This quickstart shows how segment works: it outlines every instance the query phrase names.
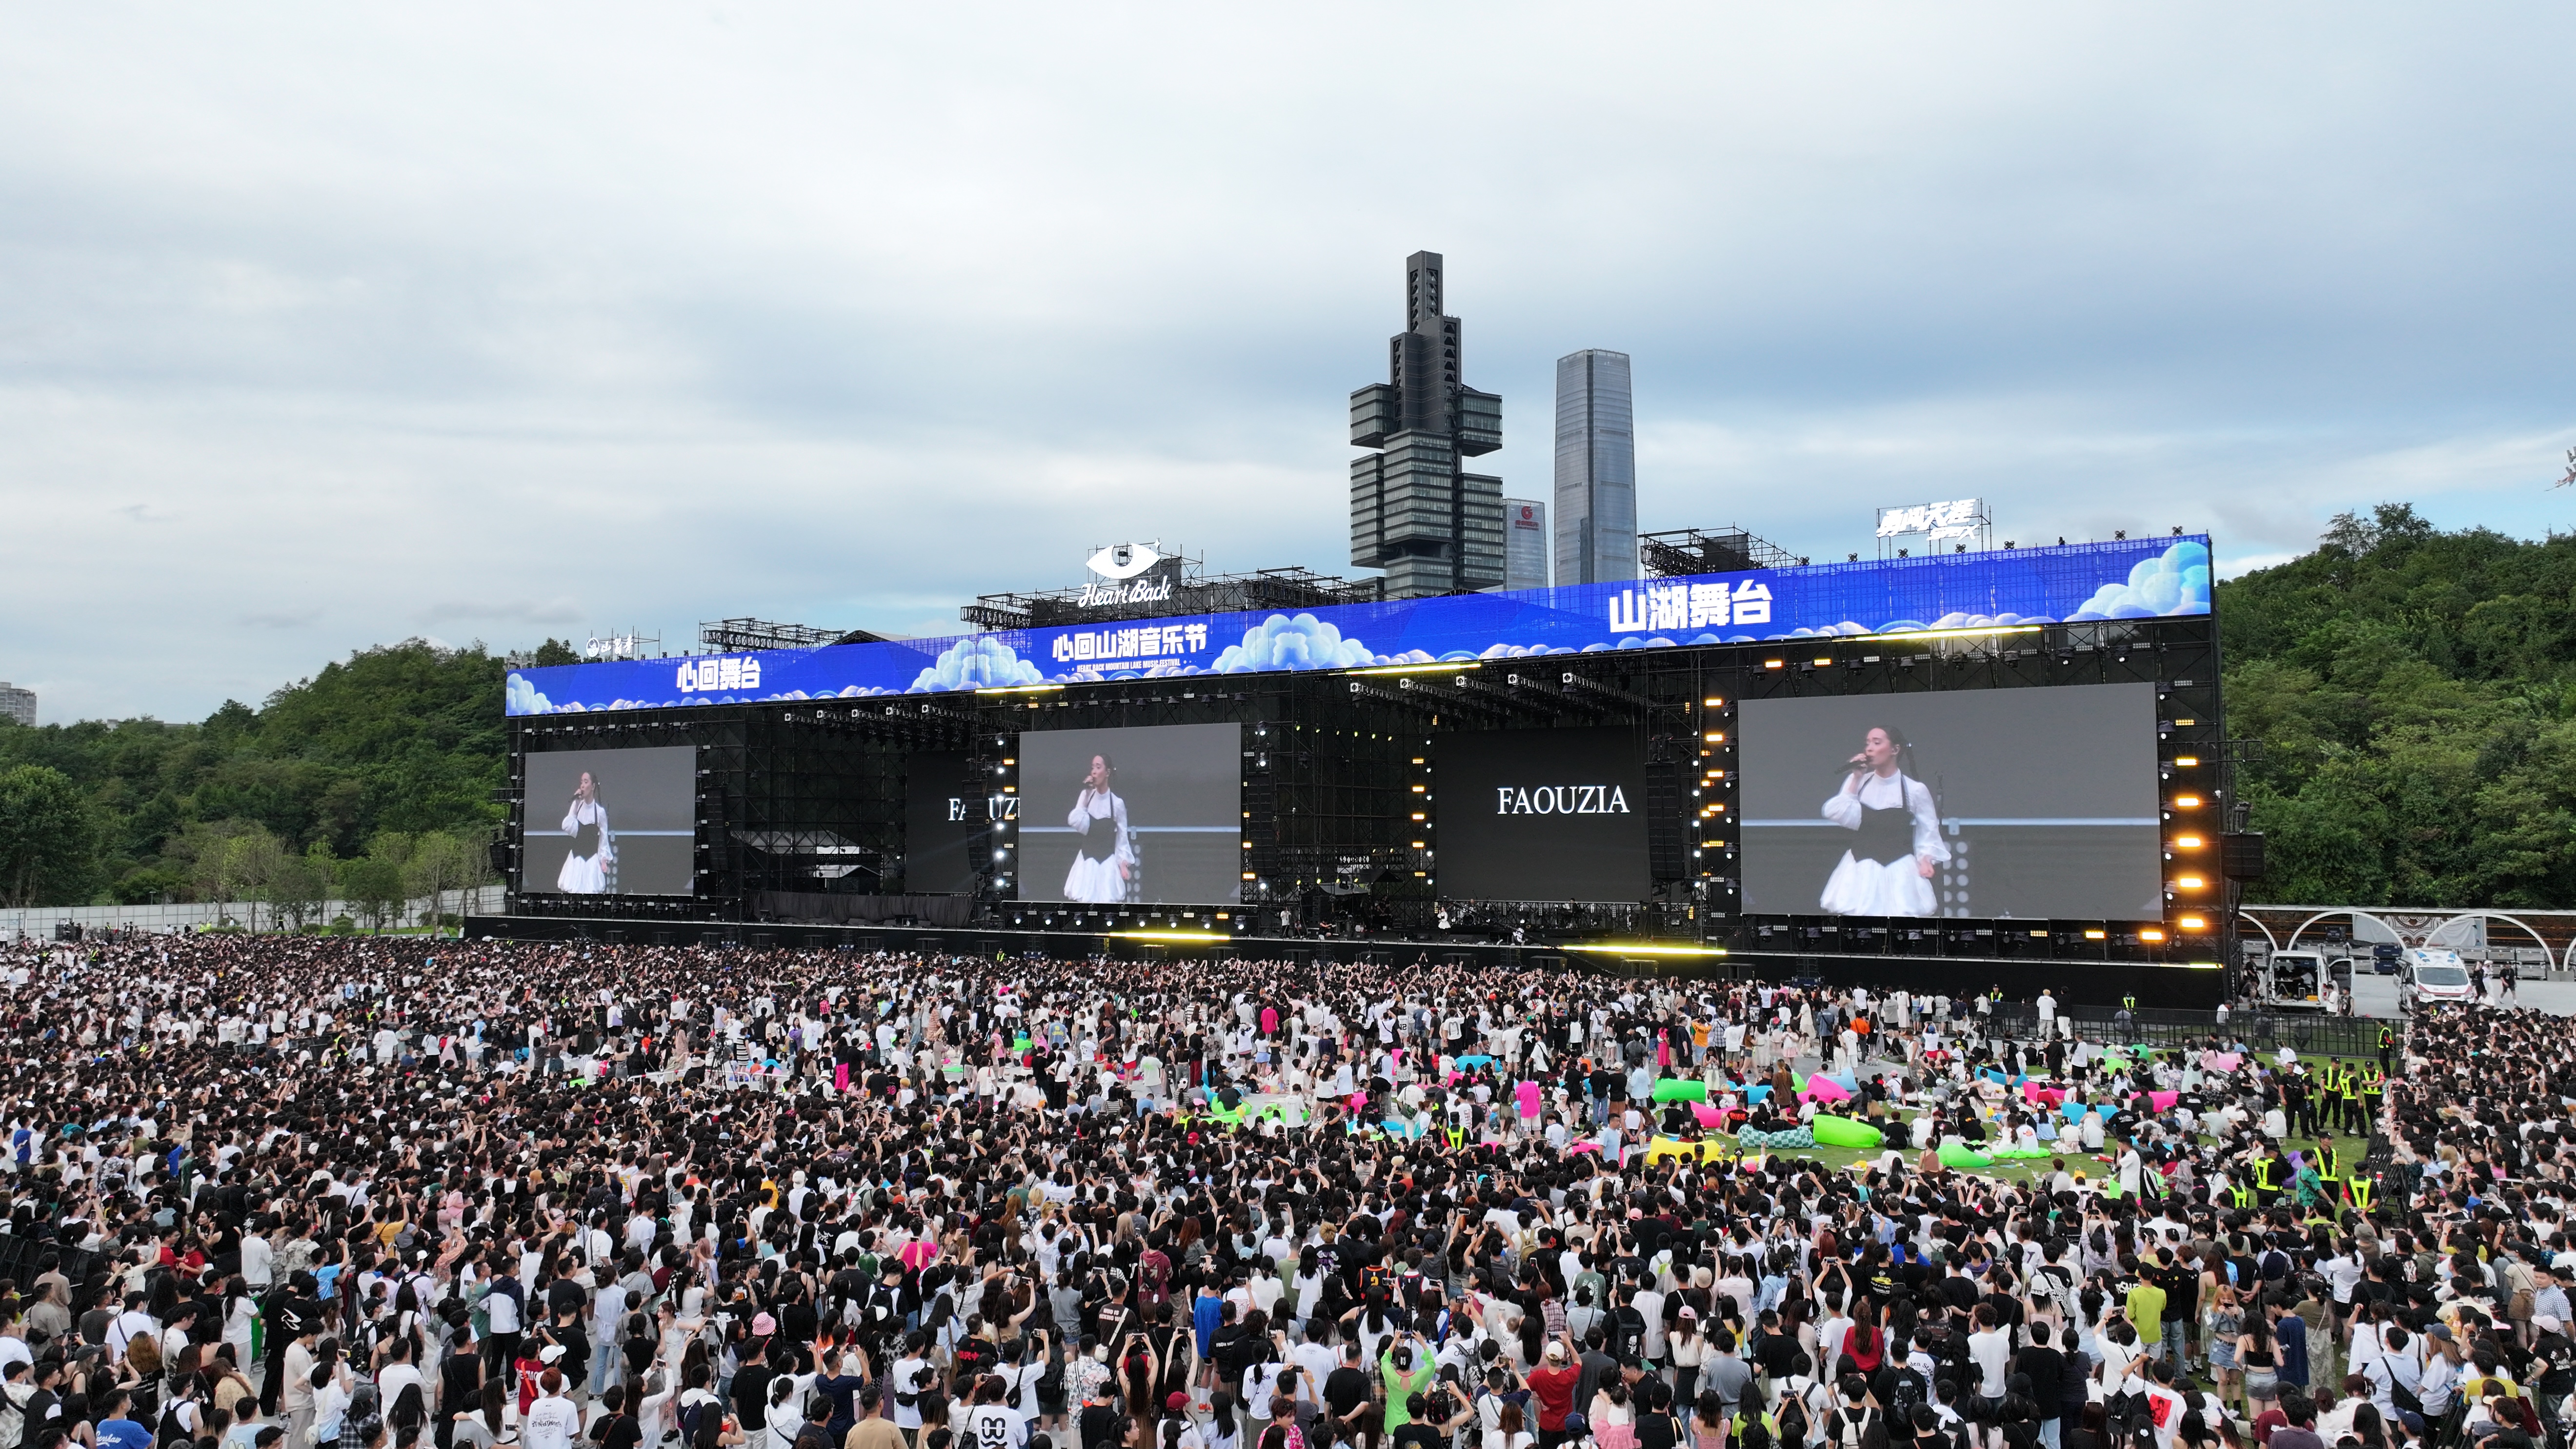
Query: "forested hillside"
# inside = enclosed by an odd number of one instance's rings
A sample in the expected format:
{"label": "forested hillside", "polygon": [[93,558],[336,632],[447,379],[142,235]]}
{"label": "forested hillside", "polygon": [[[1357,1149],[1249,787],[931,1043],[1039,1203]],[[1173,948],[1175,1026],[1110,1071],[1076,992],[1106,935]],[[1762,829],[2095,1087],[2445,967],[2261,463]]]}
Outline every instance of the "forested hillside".
{"label": "forested hillside", "polygon": [[[0,904],[66,904],[101,900],[268,899],[288,914],[329,894],[359,900],[462,884],[503,810],[492,795],[504,782],[503,662],[482,648],[446,649],[415,641],[362,651],[270,696],[256,709],[230,700],[201,723],[167,723],[149,718],[28,728],[0,724]],[[550,643],[546,662],[569,662],[570,649]]]}
{"label": "forested hillside", "polygon": [[2484,530],[2439,533],[2406,505],[2385,505],[2368,520],[2342,516],[2313,554],[2219,585],[2228,734],[2261,742],[2264,758],[2240,777],[2255,828],[2267,832],[2270,876],[2250,893],[2251,900],[2314,904],[2576,907],[2576,535],[2529,543]]}

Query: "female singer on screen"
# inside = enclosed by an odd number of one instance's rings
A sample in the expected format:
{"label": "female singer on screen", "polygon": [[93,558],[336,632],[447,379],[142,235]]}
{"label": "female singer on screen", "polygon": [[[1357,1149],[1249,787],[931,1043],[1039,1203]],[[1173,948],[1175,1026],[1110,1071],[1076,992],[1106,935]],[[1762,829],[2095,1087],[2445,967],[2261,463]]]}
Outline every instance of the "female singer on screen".
{"label": "female singer on screen", "polygon": [[1068,825],[1081,837],[1063,889],[1065,900],[1089,903],[1119,903],[1127,899],[1127,882],[1135,857],[1129,842],[1129,823],[1126,803],[1113,789],[1115,767],[1105,754],[1095,755],[1080,792],[1068,816]]}
{"label": "female singer on screen", "polygon": [[558,890],[568,893],[597,894],[613,892],[616,850],[608,814],[594,774],[583,771],[562,824],[563,833],[573,837],[573,844],[558,874]]}
{"label": "female singer on screen", "polygon": [[1911,763],[1911,747],[1899,729],[1875,726],[1866,733],[1861,751],[1850,759],[1842,787],[1822,805],[1825,820],[1857,834],[1823,888],[1820,904],[1823,912],[1839,915],[1927,917],[1940,913],[1932,882],[1938,864],[1951,859],[1931,791],[1902,767]]}

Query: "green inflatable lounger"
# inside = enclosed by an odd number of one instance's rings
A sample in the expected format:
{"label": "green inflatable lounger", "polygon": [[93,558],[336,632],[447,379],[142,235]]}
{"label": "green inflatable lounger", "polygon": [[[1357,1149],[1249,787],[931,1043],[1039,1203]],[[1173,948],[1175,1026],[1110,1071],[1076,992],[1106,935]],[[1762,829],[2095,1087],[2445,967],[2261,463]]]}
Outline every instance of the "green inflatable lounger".
{"label": "green inflatable lounger", "polygon": [[1882,1145],[1883,1138],[1879,1129],[1865,1122],[1829,1113],[1820,1113],[1808,1124],[1817,1145],[1852,1148],[1876,1148]]}
{"label": "green inflatable lounger", "polygon": [[1993,1166],[1992,1159],[1986,1154],[1967,1147],[1964,1143],[1944,1143],[1938,1150],[1938,1160],[1945,1166],[1956,1168],[1980,1168]]}
{"label": "green inflatable lounger", "polygon": [[1707,1085],[1704,1081],[1675,1078],[1661,1078],[1654,1083],[1650,1098],[1657,1103],[1677,1101],[1702,1102],[1707,1101]]}

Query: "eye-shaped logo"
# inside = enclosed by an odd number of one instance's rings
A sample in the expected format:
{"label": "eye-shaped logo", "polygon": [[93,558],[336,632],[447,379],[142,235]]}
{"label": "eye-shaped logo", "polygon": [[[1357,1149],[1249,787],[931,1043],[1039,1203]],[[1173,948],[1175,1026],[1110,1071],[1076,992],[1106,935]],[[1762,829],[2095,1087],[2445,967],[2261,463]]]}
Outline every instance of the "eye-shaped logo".
{"label": "eye-shaped logo", "polygon": [[1087,561],[1087,568],[1110,580],[1125,580],[1138,576],[1162,558],[1151,546],[1122,544],[1104,548]]}

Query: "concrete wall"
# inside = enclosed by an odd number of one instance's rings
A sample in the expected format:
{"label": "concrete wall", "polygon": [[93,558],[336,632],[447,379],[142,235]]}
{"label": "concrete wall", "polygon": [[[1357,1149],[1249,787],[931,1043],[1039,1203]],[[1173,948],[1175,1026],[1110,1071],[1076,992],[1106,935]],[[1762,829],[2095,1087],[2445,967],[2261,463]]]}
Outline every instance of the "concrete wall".
{"label": "concrete wall", "polygon": [[[87,929],[124,928],[156,932],[189,930],[227,920],[246,926],[255,918],[262,930],[274,928],[279,918],[268,904],[235,902],[115,906],[73,906],[0,909],[0,943],[25,937],[50,941],[59,923],[71,922]],[[439,910],[447,914],[491,914],[503,909],[504,887],[495,885],[468,892],[444,892]],[[307,918],[326,923],[342,913],[363,921],[361,913],[342,901],[327,902],[318,916]],[[425,896],[407,903],[403,923],[417,921],[428,912],[429,902]]]}

